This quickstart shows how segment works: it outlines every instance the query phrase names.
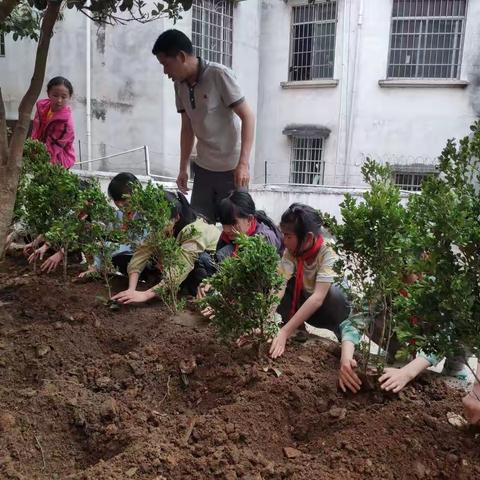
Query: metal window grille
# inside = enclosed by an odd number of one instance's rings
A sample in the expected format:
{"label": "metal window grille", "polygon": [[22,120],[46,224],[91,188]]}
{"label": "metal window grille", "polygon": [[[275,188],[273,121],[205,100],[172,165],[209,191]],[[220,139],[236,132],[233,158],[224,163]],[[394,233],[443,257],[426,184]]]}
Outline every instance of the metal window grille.
{"label": "metal window grille", "polygon": [[322,158],[323,146],[323,138],[292,137],[292,144],[290,168],[290,184],[315,185],[322,185],[324,182],[324,175],[325,165]]}
{"label": "metal window grille", "polygon": [[4,33],[0,33],[0,56],[5,56],[5,38]]}
{"label": "metal window grille", "polygon": [[434,166],[423,165],[417,166],[413,165],[411,166],[407,166],[393,167],[392,174],[393,172],[393,180],[396,186],[405,191],[420,191],[424,180],[430,176],[438,174]]}
{"label": "metal window grille", "polygon": [[466,19],[467,0],[394,0],[393,5],[388,72],[388,78],[456,79],[460,77],[461,61]]}
{"label": "metal window grille", "polygon": [[289,76],[289,81],[296,81],[333,78],[334,70],[335,48],[337,16],[337,0],[324,0],[313,4],[296,6],[292,7],[292,19]]}
{"label": "metal window grille", "polygon": [[195,54],[207,60],[219,63],[231,67],[232,63],[233,31],[233,0],[194,0],[192,7],[192,41],[194,48]]}

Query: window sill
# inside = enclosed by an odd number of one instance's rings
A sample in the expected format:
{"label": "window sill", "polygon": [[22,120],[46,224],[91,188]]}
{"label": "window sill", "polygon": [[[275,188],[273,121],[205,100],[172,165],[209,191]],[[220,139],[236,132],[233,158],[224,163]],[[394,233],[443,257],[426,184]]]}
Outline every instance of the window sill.
{"label": "window sill", "polygon": [[469,82],[464,80],[446,80],[442,79],[438,80],[432,79],[383,79],[378,82],[380,87],[385,88],[466,88],[469,84]]}
{"label": "window sill", "polygon": [[332,88],[337,86],[340,80],[336,79],[326,79],[324,80],[319,80],[297,81],[286,81],[279,83],[283,89],[294,89],[317,88]]}

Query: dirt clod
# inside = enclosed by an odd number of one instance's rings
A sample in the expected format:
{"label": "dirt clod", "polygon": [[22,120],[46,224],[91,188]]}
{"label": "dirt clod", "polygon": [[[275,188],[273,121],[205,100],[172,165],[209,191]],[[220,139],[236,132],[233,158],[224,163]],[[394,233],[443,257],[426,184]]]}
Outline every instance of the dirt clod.
{"label": "dirt clod", "polygon": [[138,469],[137,467],[133,467],[129,469],[128,469],[125,473],[128,478],[133,477],[136,473]]}
{"label": "dirt clod", "polygon": [[465,428],[468,424],[466,420],[460,415],[453,412],[448,412],[447,415],[448,422],[452,425],[457,428]]}
{"label": "dirt clod", "polygon": [[41,358],[43,357],[49,353],[51,349],[50,346],[46,345],[37,345],[36,348],[36,353],[37,357]]}
{"label": "dirt clod", "polygon": [[103,402],[100,407],[100,414],[102,418],[111,419],[115,418],[118,414],[118,408],[117,403],[114,399],[110,397]]}
{"label": "dirt clod", "polygon": [[15,427],[16,421],[15,417],[10,413],[8,412],[4,412],[0,413],[0,432],[6,432],[10,430]]}
{"label": "dirt clod", "polygon": [[346,416],[347,412],[347,408],[333,407],[329,410],[329,414],[330,416],[339,420],[343,420]]}
{"label": "dirt clod", "polygon": [[293,459],[299,457],[302,453],[301,451],[292,447],[284,447],[283,450],[285,456],[289,459]]}

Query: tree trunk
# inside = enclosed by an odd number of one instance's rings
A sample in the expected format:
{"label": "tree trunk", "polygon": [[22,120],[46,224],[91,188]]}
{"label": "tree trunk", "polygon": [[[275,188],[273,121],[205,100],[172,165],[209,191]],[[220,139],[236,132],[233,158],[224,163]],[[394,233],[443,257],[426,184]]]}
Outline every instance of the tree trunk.
{"label": "tree trunk", "polygon": [[[0,169],[2,173],[0,177],[0,258],[3,257],[6,237],[12,220],[19,177],[22,165],[23,146],[27,135],[32,111],[36,101],[40,95],[45,75],[46,65],[53,28],[58,18],[62,0],[55,1],[49,1],[42,22],[39,41],[37,47],[34,71],[30,85],[20,104],[18,112],[18,121],[10,142],[9,149],[5,148],[6,130],[5,110],[3,99],[0,95]],[[7,4],[8,0],[4,0],[0,6]]]}
{"label": "tree trunk", "polygon": [[67,279],[67,274],[68,256],[68,248],[66,244],[63,249],[64,253],[63,262],[63,276],[64,282],[66,285]]}

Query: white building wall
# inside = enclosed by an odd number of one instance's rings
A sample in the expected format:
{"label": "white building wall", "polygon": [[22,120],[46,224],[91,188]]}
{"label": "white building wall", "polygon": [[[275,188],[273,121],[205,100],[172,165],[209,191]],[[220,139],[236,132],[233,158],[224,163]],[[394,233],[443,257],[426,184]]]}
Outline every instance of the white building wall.
{"label": "white building wall", "polygon": [[[338,85],[325,88],[283,89],[280,84],[288,79],[290,22],[292,5],[307,4],[307,0],[262,0],[259,102],[255,180],[264,182],[264,162],[268,162],[268,183],[287,183],[289,178],[290,156],[290,139],[281,134],[286,125],[294,123],[322,125],[332,130],[326,142],[324,156],[326,162],[325,185],[357,185],[361,183],[360,167],[367,154],[392,163],[431,163],[437,157],[448,138],[468,135],[468,127],[480,114],[480,1],[470,0],[468,6],[461,79],[470,82],[466,88],[382,88],[378,81],[386,78],[391,18],[393,0],[338,0],[338,21],[334,78],[338,80]],[[363,4],[363,15],[359,15]]]}
{"label": "white building wall", "polygon": [[[338,221],[342,221],[341,210],[340,204],[344,201],[346,192],[358,201],[362,201],[362,196],[366,189],[359,188],[306,187],[263,185],[257,185],[252,187],[249,191],[255,203],[257,209],[265,211],[270,218],[279,224],[282,215],[292,203],[297,202],[306,204],[336,217]],[[102,189],[106,195],[109,182],[116,175],[111,172],[73,170],[82,177],[94,177],[99,181]],[[177,189],[175,182],[154,182],[163,185],[165,189],[173,191]],[[150,180],[148,177],[139,175],[138,178],[144,186]],[[402,193],[402,201],[407,202],[408,194]],[[189,200],[191,192],[186,195]]]}
{"label": "white building wall", "polygon": [[[480,0],[469,0],[465,36],[461,78],[469,82],[467,88],[381,88],[378,82],[386,77],[392,5],[393,0],[339,0],[334,77],[339,85],[323,88],[284,89],[280,84],[288,79],[291,7],[308,0],[244,0],[234,8],[233,68],[257,117],[256,146],[251,158],[253,183],[264,183],[266,161],[269,183],[287,183],[289,179],[290,157],[290,139],[281,133],[286,125],[294,123],[322,125],[332,130],[323,150],[327,165],[325,179],[327,185],[357,185],[361,183],[359,169],[365,157],[370,155],[384,161],[432,163],[447,139],[468,134],[468,126],[480,113]],[[105,28],[92,25],[92,132],[93,156],[97,157],[144,145],[150,148],[153,173],[175,177],[178,170],[180,117],[175,110],[173,86],[150,51],[154,41],[164,29],[174,27],[171,21],[165,19],[144,25],[133,23],[123,26]],[[57,24],[51,46],[45,83],[54,75],[64,75],[72,81],[76,93],[72,104],[76,126],[77,139],[81,141],[82,159],[86,156],[85,79],[85,16],[67,10],[64,20]],[[0,57],[0,80],[9,119],[15,119],[19,102],[27,88],[33,67],[35,43],[28,40],[17,42],[6,36],[6,57]],[[100,164],[94,168],[144,172],[143,151]],[[191,35],[191,14],[187,12],[175,27]],[[362,4],[364,14],[359,17]]]}
{"label": "white building wall", "polygon": [[[106,27],[91,24],[92,45],[91,59],[92,131],[93,158],[109,155],[145,145],[149,145],[152,173],[177,177],[180,151],[180,117],[175,108],[173,83],[164,75],[161,66],[151,52],[154,43],[160,33],[168,28],[176,28],[191,36],[191,12],[186,12],[176,24],[166,18],[146,24],[131,22],[124,26]],[[64,19],[56,25],[48,59],[44,90],[49,79],[57,75],[66,76],[72,83],[76,92],[72,104],[77,138],[81,143],[82,160],[86,160],[86,45],[86,18],[77,12],[66,10]],[[233,66],[248,101],[256,115],[258,87],[258,51],[260,11],[260,3],[250,0],[238,4],[234,10],[233,51]],[[7,35],[6,44],[6,56],[0,59],[0,81],[6,102],[7,118],[16,120],[18,105],[27,88],[33,67],[36,43],[28,40],[15,42]],[[96,164],[95,168],[117,171],[127,170],[137,173],[144,173],[144,153],[140,151]]]}

